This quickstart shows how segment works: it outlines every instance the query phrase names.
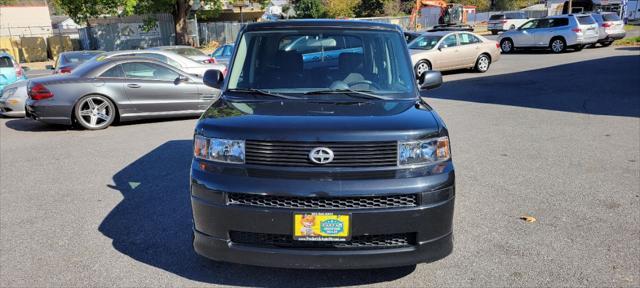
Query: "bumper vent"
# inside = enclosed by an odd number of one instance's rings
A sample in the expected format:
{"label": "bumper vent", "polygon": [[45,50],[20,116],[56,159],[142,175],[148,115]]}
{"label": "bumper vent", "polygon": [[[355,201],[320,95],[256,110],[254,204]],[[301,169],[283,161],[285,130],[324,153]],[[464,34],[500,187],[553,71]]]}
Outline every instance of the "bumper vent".
{"label": "bumper vent", "polygon": [[350,241],[296,241],[289,235],[230,231],[230,238],[233,243],[266,247],[291,248],[318,249],[380,249],[399,248],[412,246],[416,244],[416,237],[415,233],[392,234],[380,235],[372,235],[354,236]]}
{"label": "bumper vent", "polygon": [[[275,142],[247,140],[245,141],[246,164],[251,164],[273,166],[308,166],[331,167],[388,167],[397,166],[397,142],[393,141],[379,142]],[[318,147],[326,147],[331,149],[334,154],[334,158],[332,162],[320,165],[311,162],[308,155],[313,149]]]}
{"label": "bumper vent", "polygon": [[418,198],[416,194],[384,196],[343,197],[326,198],[308,197],[295,197],[279,196],[257,195],[238,193],[230,193],[228,196],[228,204],[233,205],[241,205],[274,208],[316,209],[374,209],[391,208],[414,207],[418,206]]}

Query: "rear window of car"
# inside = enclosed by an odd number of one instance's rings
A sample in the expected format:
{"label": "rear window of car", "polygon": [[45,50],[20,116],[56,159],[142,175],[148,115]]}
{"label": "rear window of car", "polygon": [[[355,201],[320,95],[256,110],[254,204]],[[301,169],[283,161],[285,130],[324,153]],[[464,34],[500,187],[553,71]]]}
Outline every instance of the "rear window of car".
{"label": "rear window of car", "polygon": [[5,68],[14,67],[13,65],[13,61],[8,57],[0,57],[0,68]]}
{"label": "rear window of car", "polygon": [[92,53],[73,53],[75,54],[70,54],[62,55],[61,58],[61,64],[65,65],[68,64],[78,64],[83,63],[89,60],[98,54]]}
{"label": "rear window of car", "polygon": [[568,18],[552,18],[551,17],[550,22],[551,20],[550,27],[559,27],[566,26],[570,23],[569,22]]}
{"label": "rear window of car", "polygon": [[186,57],[193,56],[206,56],[206,54],[194,48],[174,48],[170,49],[167,49],[170,51]]}
{"label": "rear window of car", "polygon": [[621,20],[619,16],[615,14],[611,13],[606,13],[608,14],[602,14],[604,21],[619,21]]}
{"label": "rear window of car", "polygon": [[590,16],[578,16],[577,18],[579,23],[582,25],[586,25],[595,24],[595,23],[594,19]]}
{"label": "rear window of car", "polygon": [[501,20],[505,18],[505,15],[499,14],[494,14],[496,15],[491,15],[489,19],[490,20]]}
{"label": "rear window of car", "polygon": [[505,15],[507,19],[525,19],[528,17],[522,13],[507,13]]}

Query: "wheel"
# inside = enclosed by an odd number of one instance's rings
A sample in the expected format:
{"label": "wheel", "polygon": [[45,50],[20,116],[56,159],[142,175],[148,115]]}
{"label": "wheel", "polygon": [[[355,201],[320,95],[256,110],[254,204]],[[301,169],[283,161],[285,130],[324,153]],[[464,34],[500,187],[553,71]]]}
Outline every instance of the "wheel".
{"label": "wheel", "polygon": [[509,53],[513,52],[514,47],[513,46],[513,41],[510,39],[509,38],[501,40],[500,45],[501,51],[504,53]]}
{"label": "wheel", "polygon": [[493,35],[497,35],[498,33],[498,31],[496,30],[492,30],[491,33]]}
{"label": "wheel", "polygon": [[560,38],[552,38],[549,45],[550,48],[553,53],[561,53],[565,51],[566,47],[566,43],[564,39]]}
{"label": "wheel", "polygon": [[610,41],[608,42],[604,42],[600,44],[604,47],[607,47],[611,45],[613,43]]}
{"label": "wheel", "polygon": [[112,124],[116,116],[116,110],[114,104],[106,97],[98,95],[89,95],[80,99],[75,107],[74,113],[77,123],[87,130],[98,130],[106,128]]}
{"label": "wheel", "polygon": [[425,60],[421,60],[416,64],[415,69],[416,77],[419,79],[422,74],[427,71],[430,71],[431,69],[431,65]]}
{"label": "wheel", "polygon": [[584,47],[586,47],[586,45],[576,45],[574,48],[575,51],[579,51],[583,50]]}
{"label": "wheel", "polygon": [[491,61],[489,56],[485,54],[481,54],[476,61],[475,68],[475,70],[481,73],[487,72],[490,66],[491,62]]}

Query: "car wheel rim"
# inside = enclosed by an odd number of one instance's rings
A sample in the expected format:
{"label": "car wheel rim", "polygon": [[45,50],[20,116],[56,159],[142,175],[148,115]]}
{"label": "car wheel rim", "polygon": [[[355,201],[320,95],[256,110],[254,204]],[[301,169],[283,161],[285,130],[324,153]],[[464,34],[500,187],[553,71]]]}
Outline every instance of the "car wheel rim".
{"label": "car wheel rim", "polygon": [[83,99],[79,106],[79,115],[78,120],[83,122],[87,126],[93,128],[97,128],[102,127],[109,123],[113,115],[113,111],[108,101],[102,98],[98,97],[90,97]]}
{"label": "car wheel rim", "polygon": [[509,52],[511,49],[511,43],[508,41],[504,41],[502,44],[502,50],[505,52]]}
{"label": "car wheel rim", "polygon": [[478,61],[478,66],[479,70],[484,71],[486,71],[488,69],[489,65],[489,59],[486,57],[481,57]]}
{"label": "car wheel rim", "polygon": [[554,52],[558,52],[562,51],[564,45],[561,40],[555,40],[552,44],[552,49]]}
{"label": "car wheel rim", "polygon": [[425,72],[429,70],[430,70],[428,64],[426,63],[419,63],[417,69],[417,76],[420,76]]}

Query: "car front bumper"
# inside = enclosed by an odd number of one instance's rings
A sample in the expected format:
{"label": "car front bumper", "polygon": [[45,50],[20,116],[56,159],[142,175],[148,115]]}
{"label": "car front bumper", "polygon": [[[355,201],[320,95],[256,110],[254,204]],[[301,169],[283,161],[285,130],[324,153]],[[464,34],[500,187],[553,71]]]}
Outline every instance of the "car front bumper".
{"label": "car front bumper", "polygon": [[[420,177],[373,180],[320,181],[293,179],[257,178],[204,171],[197,166],[201,163],[195,160],[192,167],[191,198],[194,223],[194,248],[197,253],[213,260],[253,265],[288,268],[323,269],[352,269],[402,266],[435,261],[445,257],[451,253],[453,248],[452,222],[455,196],[454,173],[451,162],[445,172],[435,175],[428,175]],[[286,237],[293,234],[293,212],[325,212],[346,213],[350,215],[352,239],[374,235],[411,235],[412,239],[409,244],[398,246],[382,246],[338,248],[332,247],[298,247],[295,240],[284,246],[234,239],[234,233],[245,233],[251,235],[276,235],[268,237]],[[228,200],[231,193],[257,193],[256,195],[270,195],[298,197],[339,197],[364,196],[360,188],[375,187],[372,195],[387,194],[417,194],[419,199],[416,207],[351,209],[298,209],[230,204]]]}
{"label": "car front bumper", "polygon": [[24,103],[21,101],[11,98],[7,99],[4,99],[0,100],[0,115],[11,117],[23,117],[25,116],[25,112]]}

